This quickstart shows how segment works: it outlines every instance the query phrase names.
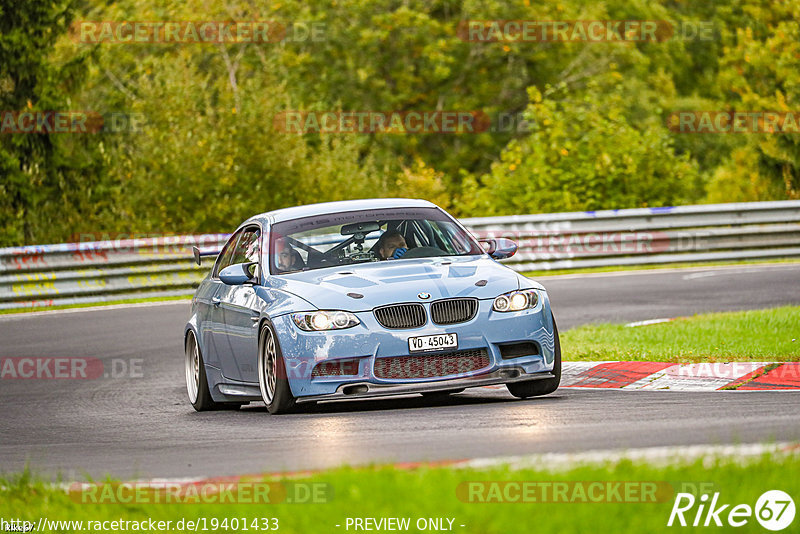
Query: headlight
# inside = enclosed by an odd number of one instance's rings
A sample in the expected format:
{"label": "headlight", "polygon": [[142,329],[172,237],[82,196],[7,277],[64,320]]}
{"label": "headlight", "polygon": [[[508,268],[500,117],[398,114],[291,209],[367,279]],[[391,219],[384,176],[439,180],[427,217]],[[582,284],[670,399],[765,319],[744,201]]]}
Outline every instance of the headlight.
{"label": "headlight", "polygon": [[500,312],[507,312],[518,311],[535,307],[538,303],[538,294],[536,290],[530,289],[511,292],[496,297],[493,304],[493,310]]}
{"label": "headlight", "polygon": [[299,313],[293,314],[293,319],[296,325],[301,329],[307,331],[317,331],[346,329],[360,324],[360,322],[354,314],[344,311],[315,311],[317,312]]}

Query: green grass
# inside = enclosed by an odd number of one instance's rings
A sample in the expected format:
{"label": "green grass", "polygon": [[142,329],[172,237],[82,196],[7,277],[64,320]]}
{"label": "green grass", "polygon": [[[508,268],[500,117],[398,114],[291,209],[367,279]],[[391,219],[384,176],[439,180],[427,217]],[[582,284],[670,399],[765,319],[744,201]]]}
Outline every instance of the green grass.
{"label": "green grass", "polygon": [[581,326],[561,333],[563,359],[573,361],[638,360],[674,362],[697,362],[760,361],[773,362],[800,361],[800,307],[788,306],[766,310],[705,314],[647,326],[629,327],[618,324],[605,324]]}
{"label": "green grass", "polygon": [[124,299],[100,302],[91,302],[76,304],[37,307],[33,308],[15,309],[8,309],[0,310],[0,315],[8,314],[25,313],[47,311],[77,308],[81,308],[116,305],[121,304],[130,304],[154,302],[181,300],[191,300],[191,295],[185,296],[157,297]]}
{"label": "green grass", "polygon": [[706,262],[683,262],[667,264],[637,265],[600,267],[568,269],[539,270],[523,272],[522,274],[530,278],[542,278],[540,277],[575,274],[608,273],[634,271],[645,271],[665,269],[697,268],[727,266],[747,266],[769,264],[800,263],[800,259],[782,258],[773,260],[763,259],[756,260],[734,261]]}
{"label": "green grass", "polygon": [[[773,454],[742,461],[715,459],[690,463],[677,461],[663,467],[627,460],[612,464],[590,464],[566,470],[547,472],[545,468],[513,470],[506,466],[483,470],[428,467],[412,470],[389,468],[341,468],[291,480],[292,484],[322,484],[329,498],[327,502],[286,504],[154,504],[144,503],[84,504],[67,496],[64,490],[33,480],[28,473],[0,482],[0,515],[4,518],[22,518],[36,523],[42,517],[52,520],[97,521],[122,519],[135,520],[149,519],[175,522],[181,519],[245,518],[249,524],[255,518],[278,518],[280,532],[305,534],[348,531],[345,527],[347,517],[410,517],[412,522],[411,532],[418,532],[414,524],[418,518],[454,518],[453,531],[464,533],[499,534],[560,533],[654,533],[688,529],[665,527],[678,491],[696,494],[720,492],[720,503],[755,505],[759,496],[767,490],[780,489],[797,498],[800,493],[800,479],[792,474],[800,471],[800,458],[796,455]],[[587,488],[590,482],[609,482],[646,483],[658,490],[647,494],[649,502],[586,502],[570,487],[566,502],[470,502],[469,484],[482,481],[543,483],[572,482]],[[763,532],[754,517],[744,526],[738,532]],[[484,488],[472,493],[473,500],[491,495]],[[692,522],[697,506],[685,515]],[[711,530],[728,532],[728,526]]]}

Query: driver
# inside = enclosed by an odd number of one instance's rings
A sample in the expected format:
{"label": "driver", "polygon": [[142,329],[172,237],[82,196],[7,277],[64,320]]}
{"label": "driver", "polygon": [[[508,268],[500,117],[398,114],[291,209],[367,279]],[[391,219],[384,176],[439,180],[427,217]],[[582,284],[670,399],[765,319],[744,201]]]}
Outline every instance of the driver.
{"label": "driver", "polygon": [[399,259],[407,252],[408,247],[402,234],[395,230],[388,230],[382,234],[375,245],[375,249],[379,257],[384,260],[391,259]]}
{"label": "driver", "polygon": [[302,270],[305,265],[299,252],[289,245],[285,239],[278,239],[276,242],[276,249],[277,259],[276,263],[278,268],[284,271],[289,271]]}

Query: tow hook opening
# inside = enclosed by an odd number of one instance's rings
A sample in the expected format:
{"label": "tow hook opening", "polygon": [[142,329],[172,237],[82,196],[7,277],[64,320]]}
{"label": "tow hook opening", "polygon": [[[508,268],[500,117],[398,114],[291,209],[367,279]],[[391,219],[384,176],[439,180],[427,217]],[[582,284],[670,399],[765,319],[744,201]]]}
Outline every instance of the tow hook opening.
{"label": "tow hook opening", "polygon": [[342,394],[347,395],[362,394],[368,392],[368,386],[364,385],[352,385],[350,386],[346,386],[342,388]]}
{"label": "tow hook opening", "polygon": [[519,377],[521,373],[518,369],[509,369],[505,370],[501,370],[500,374],[503,379],[515,378]]}

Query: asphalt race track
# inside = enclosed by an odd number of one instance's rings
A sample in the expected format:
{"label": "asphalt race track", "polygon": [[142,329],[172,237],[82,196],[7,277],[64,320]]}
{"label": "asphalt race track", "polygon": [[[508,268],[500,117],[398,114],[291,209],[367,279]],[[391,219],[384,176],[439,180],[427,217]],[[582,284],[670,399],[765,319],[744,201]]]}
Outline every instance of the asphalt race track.
{"label": "asphalt race track", "polygon": [[[183,372],[182,328],[189,314],[189,304],[183,302],[117,309],[0,317],[0,357],[79,356],[128,362],[141,358],[141,377],[86,380],[0,380],[0,472],[18,472],[28,463],[36,473],[73,479],[109,474],[119,477],[181,477],[298,470],[386,461],[419,461],[653,446],[800,440],[800,419],[796,415],[800,392],[721,392],[701,393],[602,391],[563,388],[549,397],[518,401],[502,390],[481,388],[441,401],[413,397],[319,405],[289,416],[270,416],[259,402],[236,412],[195,413],[186,399]],[[544,278],[561,330],[588,322],[619,322],[689,315],[700,312],[763,308],[800,303],[800,264],[769,265]]]}

